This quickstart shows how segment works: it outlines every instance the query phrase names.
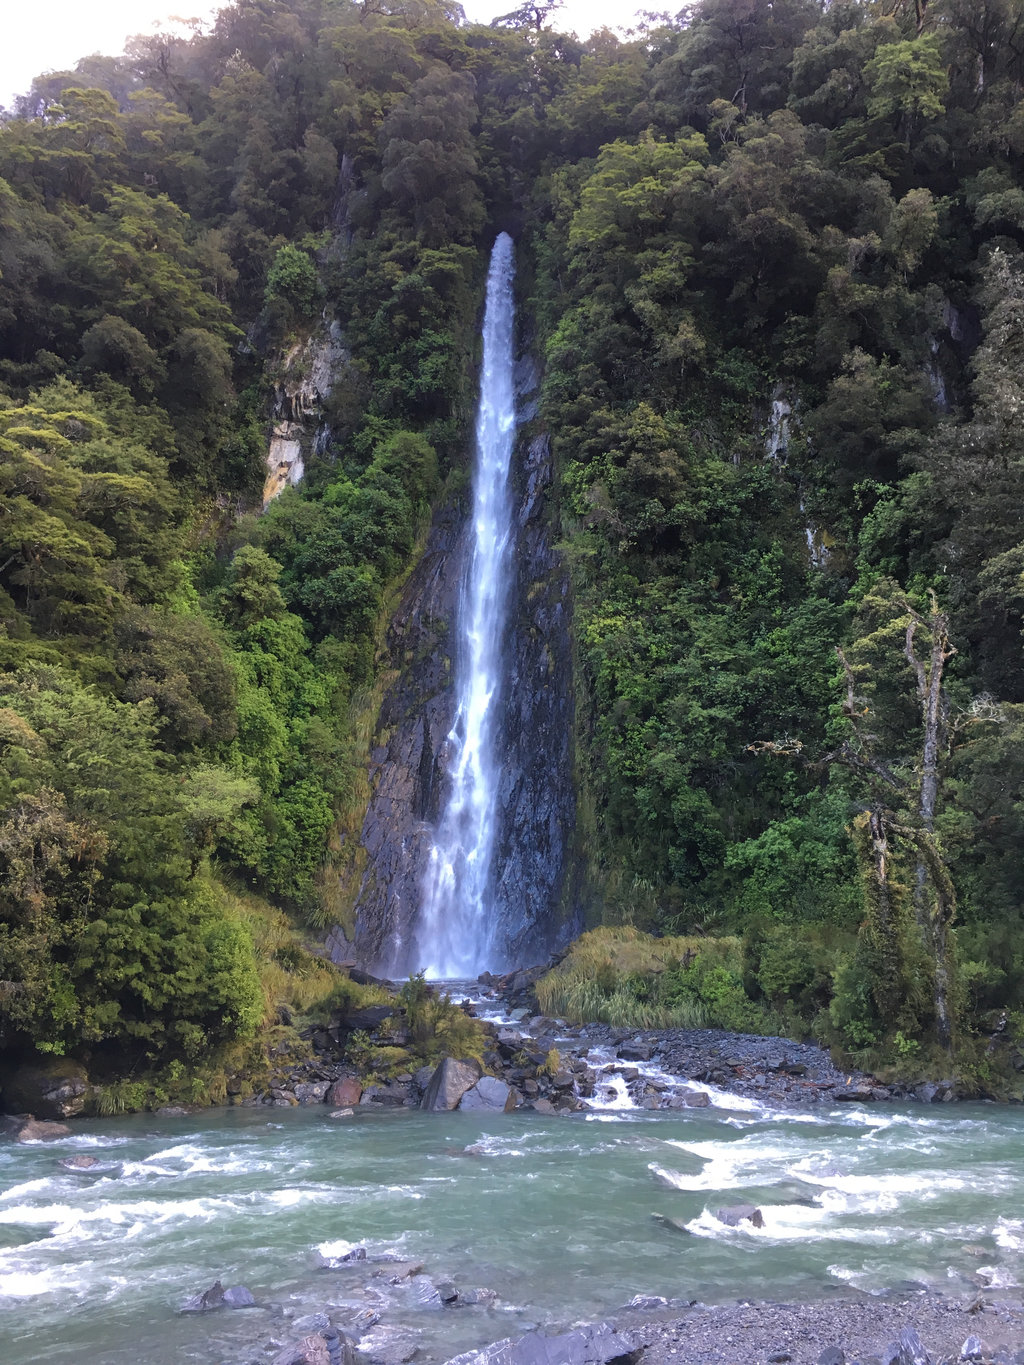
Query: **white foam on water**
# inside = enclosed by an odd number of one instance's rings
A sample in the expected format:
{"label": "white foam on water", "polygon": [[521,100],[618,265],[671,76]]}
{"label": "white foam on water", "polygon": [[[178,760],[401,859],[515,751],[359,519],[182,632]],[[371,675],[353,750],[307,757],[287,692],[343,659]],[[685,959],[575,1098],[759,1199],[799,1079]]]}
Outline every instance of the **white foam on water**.
{"label": "white foam on water", "polygon": [[341,1239],[336,1239],[317,1244],[314,1250],[326,1259],[334,1259],[346,1256],[362,1243],[354,1243]]}
{"label": "white foam on water", "polygon": [[999,1217],[993,1230],[993,1234],[998,1246],[1004,1250],[1019,1251],[1024,1251],[1024,1220],[1016,1219],[1008,1219],[1003,1216]]}
{"label": "white foam on water", "polygon": [[61,1187],[62,1183],[58,1177],[45,1177],[43,1178],[21,1182],[10,1187],[0,1193],[0,1200],[7,1200],[13,1198],[19,1198],[25,1195],[45,1191],[55,1190]]}
{"label": "white foam on water", "polygon": [[4,1271],[0,1268],[0,1298],[21,1298],[65,1290],[68,1285],[62,1267],[35,1271],[19,1269]]}

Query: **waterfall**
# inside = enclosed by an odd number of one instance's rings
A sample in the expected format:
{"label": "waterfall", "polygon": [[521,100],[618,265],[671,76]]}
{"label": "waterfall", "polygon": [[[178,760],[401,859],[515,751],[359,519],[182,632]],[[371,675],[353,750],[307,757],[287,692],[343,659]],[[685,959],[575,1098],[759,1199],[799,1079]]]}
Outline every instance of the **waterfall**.
{"label": "waterfall", "polygon": [[511,238],[503,232],[495,242],[489,268],[483,329],[483,359],[475,438],[472,534],[468,570],[457,619],[456,712],[443,752],[451,786],[447,803],[437,827],[427,869],[417,939],[420,961],[431,979],[471,976],[502,964],[492,961],[495,950],[490,897],[496,818],[498,775],[495,749],[497,714],[501,699],[502,641],[505,633],[512,541],[512,509],[508,486],[509,465],[515,438],[513,248]]}

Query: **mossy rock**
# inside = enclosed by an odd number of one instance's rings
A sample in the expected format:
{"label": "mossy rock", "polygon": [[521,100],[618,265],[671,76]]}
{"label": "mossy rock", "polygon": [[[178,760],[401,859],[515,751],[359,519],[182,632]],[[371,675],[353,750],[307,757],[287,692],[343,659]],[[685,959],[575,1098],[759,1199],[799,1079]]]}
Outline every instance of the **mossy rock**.
{"label": "mossy rock", "polygon": [[53,1119],[65,1119],[83,1113],[91,1103],[93,1089],[83,1065],[69,1059],[55,1058],[47,1061],[27,1063],[4,1073],[2,1079],[3,1108],[10,1113],[32,1113],[36,1118]]}

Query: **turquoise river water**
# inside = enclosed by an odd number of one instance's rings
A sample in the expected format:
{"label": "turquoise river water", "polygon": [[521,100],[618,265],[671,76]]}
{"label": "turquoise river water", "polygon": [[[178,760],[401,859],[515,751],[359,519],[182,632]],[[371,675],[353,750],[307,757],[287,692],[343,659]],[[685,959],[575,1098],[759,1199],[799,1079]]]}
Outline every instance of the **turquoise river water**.
{"label": "turquoise river water", "polygon": [[[458,1351],[537,1325],[600,1317],[639,1293],[711,1301],[750,1297],[818,1298],[853,1288],[877,1293],[914,1283],[963,1295],[981,1282],[1007,1288],[1024,1283],[1024,1111],[990,1105],[946,1105],[930,1108],[855,1107],[812,1113],[712,1109],[659,1113],[617,1108],[574,1116],[370,1113],[332,1121],[325,1110],[213,1110],[185,1119],[133,1118],[76,1122],[72,1136],[56,1143],[0,1146],[0,1359],[7,1365],[116,1365],[259,1360],[271,1339],[290,1340],[286,1318],[322,1309],[383,1314],[378,1331],[416,1332],[425,1359],[443,1361]],[[257,1308],[181,1316],[180,1304],[218,1279],[251,1289]],[[493,1304],[441,1308],[428,1280],[496,1290]],[[392,1288],[371,1258],[389,1253],[424,1263],[424,1274]],[[765,1227],[727,1227],[713,1217],[716,1208],[752,1201],[764,1210]],[[96,1155],[101,1167],[78,1173],[59,1167],[61,1156]],[[327,1266],[352,1244],[366,1246],[369,1261]]]}

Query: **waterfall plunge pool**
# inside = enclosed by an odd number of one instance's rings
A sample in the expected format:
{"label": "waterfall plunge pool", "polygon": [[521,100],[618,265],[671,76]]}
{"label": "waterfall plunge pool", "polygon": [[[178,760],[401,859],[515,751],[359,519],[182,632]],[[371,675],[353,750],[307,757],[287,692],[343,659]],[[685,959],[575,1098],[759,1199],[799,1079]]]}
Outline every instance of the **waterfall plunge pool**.
{"label": "waterfall plunge pool", "polygon": [[[1024,1110],[986,1105],[954,1105],[937,1110],[869,1107],[822,1113],[695,1110],[680,1114],[614,1109],[553,1119],[529,1112],[504,1115],[355,1112],[349,1120],[330,1120],[325,1110],[214,1110],[180,1119],[145,1117],[77,1122],[72,1136],[55,1143],[0,1147],[0,1358],[10,1365],[114,1365],[265,1360],[267,1343],[293,1339],[285,1315],[381,1313],[377,1331],[415,1333],[424,1360],[444,1361],[459,1351],[536,1326],[599,1318],[641,1293],[709,1302],[745,1297],[814,1299],[852,1288],[875,1294],[916,1284],[954,1294],[1024,1285],[1024,1173],[1020,1160]],[[218,1280],[249,1287],[260,1307],[181,1316],[181,1302]],[[430,1290],[443,1279],[497,1292],[492,1303],[444,1309]],[[742,1202],[762,1208],[765,1227],[726,1227],[714,1210]],[[388,1254],[423,1264],[423,1273],[392,1287],[373,1257]],[[369,1260],[322,1268],[349,1245],[365,1245]],[[60,1157],[95,1155],[101,1166],[78,1173],[58,1166]]]}

